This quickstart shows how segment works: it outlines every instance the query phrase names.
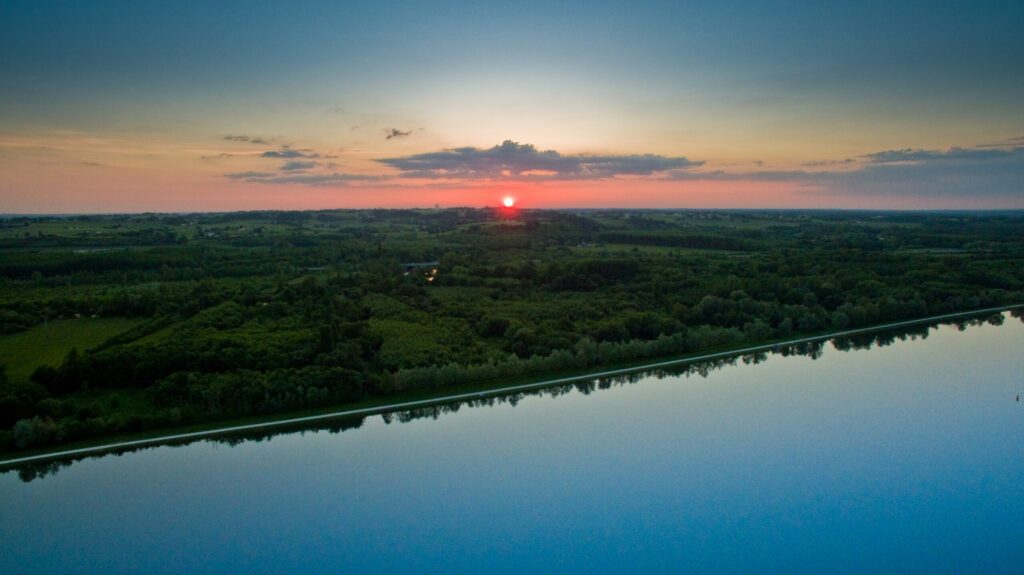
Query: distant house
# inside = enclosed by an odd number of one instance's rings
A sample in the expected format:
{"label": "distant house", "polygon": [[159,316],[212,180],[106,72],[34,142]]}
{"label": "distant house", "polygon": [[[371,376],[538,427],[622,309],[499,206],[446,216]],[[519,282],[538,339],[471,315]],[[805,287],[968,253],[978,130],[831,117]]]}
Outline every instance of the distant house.
{"label": "distant house", "polygon": [[411,262],[402,264],[404,268],[404,275],[408,275],[414,271],[418,270],[422,270],[422,272],[428,282],[433,282],[438,273],[439,261],[433,261],[431,262]]}

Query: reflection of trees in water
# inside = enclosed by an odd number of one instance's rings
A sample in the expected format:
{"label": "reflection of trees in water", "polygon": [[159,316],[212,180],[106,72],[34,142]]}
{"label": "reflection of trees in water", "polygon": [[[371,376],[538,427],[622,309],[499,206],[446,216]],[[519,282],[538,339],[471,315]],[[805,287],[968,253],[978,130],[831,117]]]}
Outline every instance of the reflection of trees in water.
{"label": "reflection of trees in water", "polygon": [[184,447],[197,442],[214,442],[232,447],[245,443],[268,441],[277,436],[296,433],[301,434],[325,431],[336,433],[360,428],[365,420],[365,416],[341,416],[329,420],[316,427],[311,427],[307,424],[301,424],[229,433],[213,437],[167,441],[150,445],[137,446],[56,460],[22,464],[12,467],[23,481],[27,482],[54,474],[58,471],[78,461],[109,456],[120,456],[124,454],[144,451],[161,447]]}
{"label": "reflection of trees in water", "polygon": [[[852,335],[817,341],[775,346],[771,350],[693,363],[682,363],[651,370],[631,372],[621,375],[584,380],[498,395],[491,395],[410,409],[379,413],[385,424],[404,423],[427,418],[436,420],[443,415],[455,413],[464,407],[472,408],[493,407],[506,404],[514,407],[526,397],[545,397],[556,398],[576,391],[583,395],[620,386],[631,385],[647,379],[707,377],[713,372],[741,362],[745,365],[756,365],[768,360],[771,355],[790,356],[805,356],[817,361],[824,354],[826,343],[831,343],[834,349],[843,352],[866,350],[877,347],[885,347],[898,342],[924,340],[939,325],[951,325],[960,331],[973,327],[985,325],[1001,326],[1005,320],[1004,313],[995,313],[988,316]],[[191,439],[134,447],[65,459],[23,464],[14,467],[22,481],[26,482],[52,475],[77,461],[168,446],[183,446],[200,441],[220,443],[233,446],[248,442],[263,442],[283,434],[327,432],[333,434],[360,428],[368,416],[340,416],[312,425],[307,423],[225,434],[214,437]],[[1019,308],[1008,311],[1011,316],[1024,322],[1024,309]]]}
{"label": "reflection of trees in water", "polygon": [[[45,462],[25,464],[16,468],[19,478],[25,482],[29,482],[35,479],[40,479],[50,475],[54,475],[60,470],[71,465],[77,460],[55,460]],[[96,457],[103,456],[98,454]]]}
{"label": "reflection of trees in water", "polygon": [[874,347],[885,347],[899,341],[915,341],[919,339],[923,340],[927,338],[933,326],[923,326],[916,326],[895,331],[887,331],[865,334],[859,334],[837,338],[831,340],[833,347],[842,352],[870,349]]}

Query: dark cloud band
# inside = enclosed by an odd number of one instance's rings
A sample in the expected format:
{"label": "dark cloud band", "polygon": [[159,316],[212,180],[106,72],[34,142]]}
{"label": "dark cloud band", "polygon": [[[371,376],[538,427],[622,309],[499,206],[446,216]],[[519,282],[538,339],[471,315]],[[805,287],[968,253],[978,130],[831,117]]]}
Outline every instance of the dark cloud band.
{"label": "dark cloud band", "polygon": [[556,179],[594,180],[622,176],[644,176],[672,170],[688,169],[704,164],[684,157],[670,157],[652,154],[634,155],[566,155],[553,150],[541,151],[531,145],[508,141],[488,149],[465,147],[400,157],[378,159],[377,161],[400,171],[402,177],[437,179],[510,179],[533,180]]}
{"label": "dark cloud band", "polygon": [[[968,148],[953,147],[945,150],[911,149],[889,150],[864,155],[859,162],[841,160],[833,164],[850,165],[850,169],[774,171],[731,172],[720,170],[706,172],[690,171],[674,171],[669,174],[669,179],[695,181],[706,180],[768,182],[789,182],[815,187],[823,192],[847,195],[891,195],[925,197],[1018,198],[1024,196],[1024,146],[1009,146],[998,148],[977,146]],[[816,166],[834,165],[828,162],[814,162]]]}

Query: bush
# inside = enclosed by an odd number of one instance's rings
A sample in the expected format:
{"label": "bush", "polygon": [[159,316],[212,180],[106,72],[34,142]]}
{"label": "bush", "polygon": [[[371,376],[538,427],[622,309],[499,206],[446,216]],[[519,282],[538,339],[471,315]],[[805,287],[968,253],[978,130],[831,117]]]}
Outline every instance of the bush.
{"label": "bush", "polygon": [[22,449],[29,447],[46,445],[62,439],[62,435],[58,426],[52,419],[36,416],[30,419],[22,419],[15,423],[12,434],[14,443],[17,448]]}

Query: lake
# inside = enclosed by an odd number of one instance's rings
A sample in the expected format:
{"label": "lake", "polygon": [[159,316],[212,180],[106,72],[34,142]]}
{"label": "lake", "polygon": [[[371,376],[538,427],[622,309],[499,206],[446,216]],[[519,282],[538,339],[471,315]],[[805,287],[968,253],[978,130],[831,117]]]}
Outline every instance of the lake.
{"label": "lake", "polygon": [[668,371],[557,387],[539,392],[335,422],[326,427],[201,441],[6,471],[0,475],[0,573],[366,573],[709,572],[904,573],[1021,572],[1024,568],[1024,401],[1024,322],[1004,312],[985,319],[848,339]]}

